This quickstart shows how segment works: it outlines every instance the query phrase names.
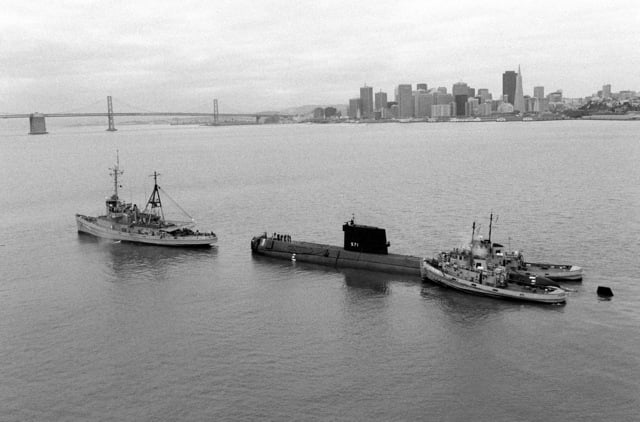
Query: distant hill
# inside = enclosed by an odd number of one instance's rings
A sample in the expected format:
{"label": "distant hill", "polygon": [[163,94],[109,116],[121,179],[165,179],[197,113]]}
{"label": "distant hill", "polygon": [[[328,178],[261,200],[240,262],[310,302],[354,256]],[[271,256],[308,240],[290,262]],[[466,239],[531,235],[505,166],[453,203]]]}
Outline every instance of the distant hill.
{"label": "distant hill", "polygon": [[298,115],[308,115],[313,113],[313,110],[319,107],[324,108],[329,107],[333,107],[344,115],[346,115],[347,111],[347,105],[343,104],[336,105],[305,105],[296,107],[292,107],[280,110],[276,112],[272,111],[268,111],[260,112],[260,114],[275,114]]}

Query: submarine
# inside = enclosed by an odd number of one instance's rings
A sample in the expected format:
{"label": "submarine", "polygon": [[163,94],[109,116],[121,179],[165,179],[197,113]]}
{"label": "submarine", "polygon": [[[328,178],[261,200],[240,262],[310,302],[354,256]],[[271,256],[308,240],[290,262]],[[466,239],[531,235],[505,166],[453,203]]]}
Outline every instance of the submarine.
{"label": "submarine", "polygon": [[353,218],[343,224],[344,243],[342,247],[318,243],[292,240],[290,236],[274,233],[270,236],[266,232],[251,239],[251,249],[254,254],[277,258],[323,265],[339,268],[352,268],[420,276],[420,266],[422,258],[413,256],[389,253],[390,242],[387,241],[385,228],[356,224]]}

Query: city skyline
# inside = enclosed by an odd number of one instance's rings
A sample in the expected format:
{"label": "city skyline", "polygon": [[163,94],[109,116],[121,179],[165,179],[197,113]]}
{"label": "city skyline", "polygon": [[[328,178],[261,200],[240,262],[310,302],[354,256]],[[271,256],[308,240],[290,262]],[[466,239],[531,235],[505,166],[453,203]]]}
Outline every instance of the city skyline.
{"label": "city skyline", "polygon": [[524,95],[533,95],[534,86],[544,86],[547,93],[561,88],[567,98],[587,97],[610,84],[613,91],[640,90],[637,74],[640,58],[637,48],[640,38],[634,24],[640,22],[640,5],[632,1],[619,1],[614,9],[596,1],[540,2],[490,2],[478,8],[476,3],[468,1],[451,4],[405,1],[392,4],[359,2],[345,3],[330,0],[302,5],[291,1],[181,2],[78,2],[61,4],[36,0],[32,2],[11,2],[2,9],[0,46],[4,49],[0,75],[0,112],[60,112],[80,109],[98,101],[101,109],[107,95],[145,111],[210,109],[213,98],[219,99],[222,111],[245,112],[275,110],[309,104],[346,104],[365,83],[377,92],[381,88],[388,92],[399,84],[418,83],[450,87],[462,80],[477,89],[486,88],[495,96],[502,94],[501,74],[522,65]]}

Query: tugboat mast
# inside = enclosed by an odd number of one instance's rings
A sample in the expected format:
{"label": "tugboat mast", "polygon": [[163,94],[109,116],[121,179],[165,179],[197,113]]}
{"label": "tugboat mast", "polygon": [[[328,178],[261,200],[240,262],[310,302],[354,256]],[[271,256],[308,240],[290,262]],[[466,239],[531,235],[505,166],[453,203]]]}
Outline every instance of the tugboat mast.
{"label": "tugboat mast", "polygon": [[489,234],[488,238],[489,242],[490,246],[491,244],[491,239],[492,223],[492,219],[493,215],[491,212],[490,217]]}
{"label": "tugboat mast", "polygon": [[119,152],[117,149],[117,158],[116,163],[114,167],[109,169],[111,171],[110,175],[114,177],[114,192],[113,199],[117,200],[118,198],[118,186],[119,188],[118,180],[118,176],[123,174],[123,172],[119,167]]}
{"label": "tugboat mast", "polygon": [[157,183],[157,178],[160,174],[154,171],[153,175],[154,179],[154,188],[152,193],[147,203],[148,208],[150,205],[151,210],[158,208],[160,209],[160,215],[163,220],[164,216],[160,196],[159,191],[159,187]]}

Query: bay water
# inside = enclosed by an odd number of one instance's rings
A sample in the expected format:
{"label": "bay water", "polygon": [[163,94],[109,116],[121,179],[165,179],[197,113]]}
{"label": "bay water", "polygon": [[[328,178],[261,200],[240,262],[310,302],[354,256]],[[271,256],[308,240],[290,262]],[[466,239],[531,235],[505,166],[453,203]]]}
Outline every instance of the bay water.
{"label": "bay water", "polygon": [[[98,126],[66,127],[50,119],[48,135],[32,136],[14,122],[0,126],[0,414],[0,421],[291,420],[630,421],[640,415],[640,165],[640,127],[637,122],[571,121],[533,122],[221,126],[122,126],[113,134]],[[250,239],[263,232],[289,234],[294,239],[341,245],[341,224],[354,216],[357,223],[386,227],[391,252],[425,256],[469,242],[474,220],[486,236],[491,212],[494,216],[492,240],[523,252],[527,260],[577,264],[584,268],[584,282],[564,284],[572,289],[566,306],[540,306],[464,295],[409,277],[367,271],[345,270],[251,256]],[[184,250],[102,241],[76,233],[74,214],[100,215],[114,185],[109,173],[118,151],[123,170],[121,197],[142,206],[153,187],[152,171],[160,172],[159,185],[197,221],[200,230],[217,232],[219,243],[211,250]],[[595,294],[599,285],[611,287],[615,297],[605,301]]]}

